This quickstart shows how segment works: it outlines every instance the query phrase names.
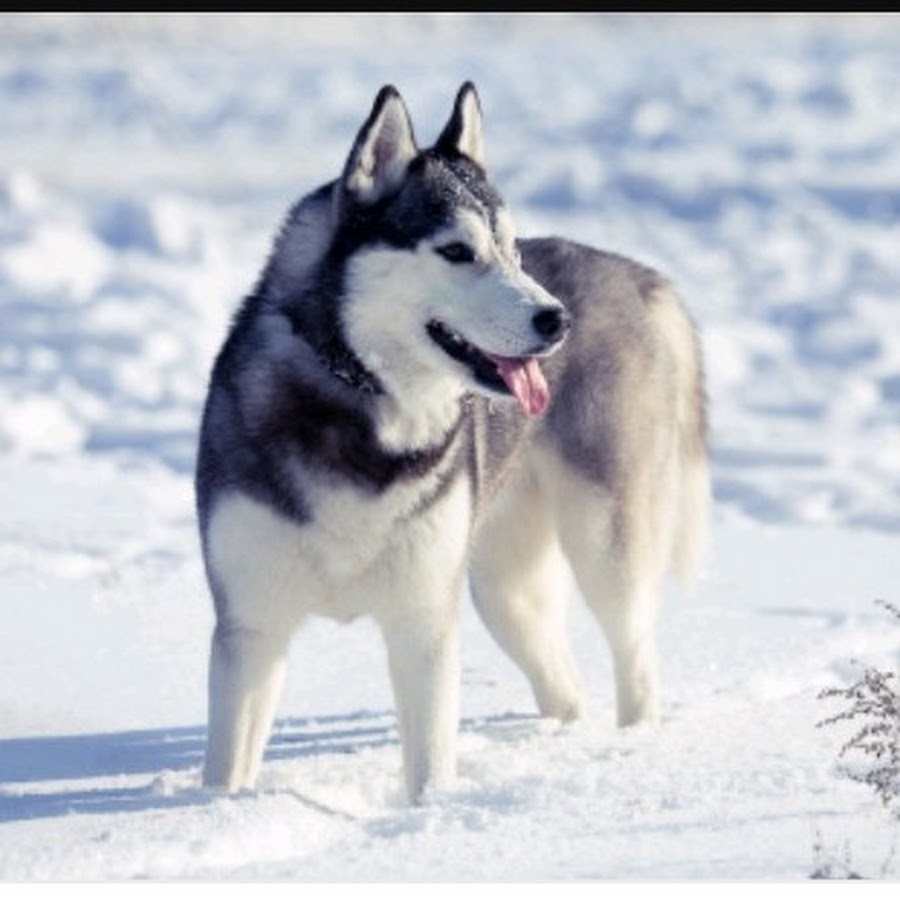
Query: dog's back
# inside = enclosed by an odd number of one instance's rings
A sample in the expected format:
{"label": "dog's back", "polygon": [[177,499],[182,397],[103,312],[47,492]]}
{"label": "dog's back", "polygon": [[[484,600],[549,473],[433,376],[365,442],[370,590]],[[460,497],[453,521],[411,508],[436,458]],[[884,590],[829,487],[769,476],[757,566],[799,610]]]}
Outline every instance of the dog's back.
{"label": "dog's back", "polygon": [[565,634],[565,570],[570,568],[609,641],[615,667],[619,723],[657,720],[659,713],[659,692],[654,630],[663,581],[669,571],[691,584],[705,545],[709,484],[705,398],[700,345],[691,318],[670,284],[655,271],[625,258],[560,238],[520,240],[523,267],[566,305],[573,319],[566,345],[544,364],[553,399],[549,410],[518,457],[480,525],[471,567],[473,596],[481,616],[497,640],[529,677],[540,712],[566,720],[583,713],[582,691]]}
{"label": "dog's back", "polygon": [[[695,578],[705,543],[705,511],[708,499],[707,417],[701,349],[693,321],[671,284],[656,271],[629,259],[567,240],[542,238],[522,241],[523,266],[553,294],[564,301],[574,320],[568,342],[545,365],[553,387],[553,402],[541,432],[543,437],[568,464],[621,499],[639,491],[642,481],[673,483],[680,497],[675,504],[671,553],[661,541],[659,566],[670,566],[687,585]],[[628,528],[645,529],[647,524],[637,521]]]}

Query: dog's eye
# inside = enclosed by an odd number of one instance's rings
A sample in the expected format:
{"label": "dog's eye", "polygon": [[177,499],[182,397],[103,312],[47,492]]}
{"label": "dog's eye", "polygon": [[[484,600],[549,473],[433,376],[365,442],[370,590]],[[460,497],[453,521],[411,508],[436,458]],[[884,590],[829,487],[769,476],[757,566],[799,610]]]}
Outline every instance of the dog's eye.
{"label": "dog's eye", "polygon": [[474,250],[468,245],[462,242],[453,242],[436,248],[436,252],[446,260],[454,264],[461,263],[469,263],[474,262],[475,258]]}

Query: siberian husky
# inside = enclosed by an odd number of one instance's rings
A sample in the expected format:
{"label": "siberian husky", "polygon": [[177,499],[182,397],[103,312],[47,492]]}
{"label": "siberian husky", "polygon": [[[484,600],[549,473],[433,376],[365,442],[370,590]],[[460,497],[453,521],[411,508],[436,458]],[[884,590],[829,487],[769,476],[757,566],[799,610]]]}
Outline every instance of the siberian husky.
{"label": "siberian husky", "polygon": [[291,636],[308,616],[373,617],[383,635],[397,712],[407,794],[414,804],[454,775],[460,674],[458,609],[468,576],[476,609],[494,638],[527,675],[540,715],[571,721],[583,712],[582,692],[565,631],[566,566],[612,648],[619,725],[657,720],[660,702],[654,628],[662,581],[670,569],[689,576],[702,543],[709,492],[702,360],[693,323],[666,279],[637,262],[560,238],[517,239],[509,213],[486,173],[480,101],[473,83],[460,88],[447,124],[431,149],[419,149],[405,103],[393,85],[381,89],[338,177],[291,208],[253,291],[242,302],[212,371],[202,424],[196,478],[197,507],[206,570],[216,613],[209,668],[209,724],[203,783],[229,791],[254,787],[275,712]]}

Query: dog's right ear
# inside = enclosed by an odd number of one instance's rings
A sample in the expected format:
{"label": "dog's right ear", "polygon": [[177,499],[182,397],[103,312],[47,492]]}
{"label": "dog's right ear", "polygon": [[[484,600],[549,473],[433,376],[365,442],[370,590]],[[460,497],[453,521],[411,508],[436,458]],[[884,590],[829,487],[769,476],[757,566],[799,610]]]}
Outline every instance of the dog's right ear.
{"label": "dog's right ear", "polygon": [[409,163],[419,152],[414,135],[410,117],[402,97],[393,85],[386,85],[378,93],[369,116],[359,132],[346,162],[337,193],[338,212],[339,216],[348,206],[357,205],[369,206],[396,190],[401,183]]}
{"label": "dog's right ear", "polygon": [[471,81],[466,81],[458,91],[451,116],[435,145],[438,151],[452,155],[461,154],[468,157],[484,169],[486,165],[482,132],[482,113],[480,101],[475,86]]}

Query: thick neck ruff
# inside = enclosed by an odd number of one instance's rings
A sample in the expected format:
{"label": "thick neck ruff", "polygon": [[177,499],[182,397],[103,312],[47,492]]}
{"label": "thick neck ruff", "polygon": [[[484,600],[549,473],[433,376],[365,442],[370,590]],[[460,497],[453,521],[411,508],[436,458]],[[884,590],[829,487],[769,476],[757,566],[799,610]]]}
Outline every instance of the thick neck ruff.
{"label": "thick neck ruff", "polygon": [[384,389],[376,375],[366,368],[360,359],[347,344],[337,329],[333,329],[326,335],[317,340],[308,325],[295,309],[285,308],[283,312],[290,322],[293,333],[300,337],[312,347],[324,369],[344,384],[364,394],[375,396],[384,395]]}
{"label": "thick neck ruff", "polygon": [[367,369],[355,354],[344,343],[340,342],[335,345],[317,349],[319,359],[325,369],[338,379],[352,388],[369,395],[376,396],[384,394],[383,387],[375,375]]}

